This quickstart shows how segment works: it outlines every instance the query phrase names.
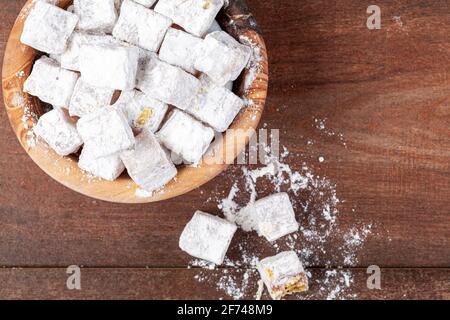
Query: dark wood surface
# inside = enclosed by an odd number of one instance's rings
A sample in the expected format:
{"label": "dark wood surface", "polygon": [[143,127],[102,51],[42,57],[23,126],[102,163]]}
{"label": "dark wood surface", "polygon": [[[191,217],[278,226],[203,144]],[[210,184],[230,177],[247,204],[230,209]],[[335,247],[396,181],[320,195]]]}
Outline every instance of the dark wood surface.
{"label": "dark wood surface", "polygon": [[[308,161],[318,174],[325,176],[336,184],[339,197],[346,200],[340,206],[340,226],[348,229],[362,220],[373,222],[373,231],[358,256],[358,264],[351,267],[355,275],[353,290],[359,298],[450,298],[450,78],[450,7],[447,1],[377,1],[382,10],[382,30],[370,31],[365,27],[367,2],[351,0],[323,1],[265,1],[247,0],[248,4],[263,32],[270,58],[270,87],[267,105],[262,123],[268,127],[281,129],[281,143],[298,156],[286,160],[295,168]],[[205,186],[181,197],[161,203],[142,205],[117,205],[93,200],[75,193],[51,180],[32,162],[21,148],[10,127],[5,111],[2,106],[0,115],[0,267],[0,298],[203,298],[224,297],[223,293],[193,279],[197,269],[185,269],[190,258],[178,249],[178,238],[185,224],[196,209],[218,213],[217,203],[207,200],[214,194],[228,192],[236,170],[232,168]],[[0,54],[3,54],[9,31],[24,1],[0,0]],[[67,291],[65,267],[72,264],[83,265],[83,291]],[[383,290],[367,290],[365,268],[374,263],[383,269]],[[326,265],[342,266],[333,255],[320,258],[312,267],[313,275],[324,273]],[[325,119],[328,129],[345,137],[345,147],[338,135],[329,135],[315,127],[315,119]],[[314,284],[306,298],[323,298]],[[254,285],[244,297],[254,298]],[[327,159],[322,164],[316,160],[320,155]],[[236,241],[245,236],[239,232]],[[354,208],[358,214],[348,214]]]}

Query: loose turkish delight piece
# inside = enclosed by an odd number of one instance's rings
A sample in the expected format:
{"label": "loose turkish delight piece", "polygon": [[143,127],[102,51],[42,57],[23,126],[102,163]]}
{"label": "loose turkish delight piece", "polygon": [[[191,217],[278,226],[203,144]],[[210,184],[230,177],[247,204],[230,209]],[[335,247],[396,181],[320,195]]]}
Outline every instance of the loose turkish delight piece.
{"label": "loose turkish delight piece", "polygon": [[81,30],[88,31],[111,32],[117,19],[117,14],[114,0],[74,0],[74,7],[75,13],[79,18],[78,28]]}
{"label": "loose turkish delight piece", "polygon": [[191,104],[201,86],[199,80],[192,75],[177,67],[171,65],[165,62],[161,61],[155,56],[149,58],[146,63],[139,72],[137,82],[137,88],[144,92],[149,96],[159,100],[183,110],[187,109]]}
{"label": "loose turkish delight piece", "polygon": [[194,67],[198,70],[206,74],[215,82],[219,85],[225,85],[227,82],[236,80],[246,66],[251,56],[251,48],[241,44],[228,34],[224,32],[217,31],[207,35],[200,46],[199,53],[196,57]]}
{"label": "loose turkish delight piece", "polygon": [[294,251],[286,251],[274,256],[263,259],[257,263],[257,268],[265,285],[268,289],[269,293],[274,300],[278,300],[289,294],[304,292],[308,290],[308,278],[302,264],[297,255]]}
{"label": "loose turkish delight piece", "polygon": [[23,32],[20,39],[22,43],[32,47],[35,49],[51,54],[60,54],[64,52],[66,48],[68,40],[78,22],[78,17],[73,14],[55,6],[42,1],[36,1],[25,22]]}
{"label": "loose turkish delight piece", "polygon": [[159,54],[160,59],[168,63],[179,67],[192,74],[196,72],[194,67],[194,63],[196,56],[196,51],[203,39],[194,36],[181,30],[170,28],[167,32],[166,36],[162,44]]}
{"label": "loose turkish delight piece", "polygon": [[81,32],[75,31],[70,38],[68,44],[67,49],[64,53],[60,55],[59,59],[61,64],[61,67],[67,69],[76,71],[80,71],[79,60],[80,52],[82,45],[89,44],[118,44],[117,40],[111,36],[107,35],[103,35],[89,34]]}
{"label": "loose turkish delight piece", "polygon": [[132,127],[136,129],[147,129],[155,133],[159,128],[168,110],[168,105],[164,103],[149,97],[143,93],[137,90],[131,91],[123,91],[115,105],[118,108],[124,113]]}
{"label": "loose turkish delight piece", "polygon": [[157,135],[161,142],[169,149],[182,157],[186,161],[194,164],[198,164],[214,137],[214,131],[210,128],[205,126],[200,122],[179,110],[174,110]]}
{"label": "loose turkish delight piece", "polygon": [[199,37],[203,37],[213,23],[218,13],[224,4],[224,0],[160,0],[155,7],[155,11],[173,19],[174,23],[184,28],[188,32]]}
{"label": "loose turkish delight piece", "polygon": [[97,87],[92,86],[86,83],[81,79],[79,79],[75,87],[69,106],[69,112],[71,116],[83,117],[83,116],[93,112],[102,107],[111,105],[110,104],[114,93],[114,89],[105,88]]}
{"label": "loose turkish delight piece", "polygon": [[299,225],[295,218],[295,214],[291,202],[287,193],[278,193],[256,201],[251,207],[256,221],[256,230],[258,234],[265,237],[269,241],[274,241],[286,235],[298,230]]}
{"label": "loose turkish delight piece", "polygon": [[113,181],[117,179],[122,173],[125,169],[125,166],[120,158],[119,154],[115,154],[107,156],[101,157],[95,157],[93,151],[95,146],[87,144],[84,147],[79,158],[78,166],[83,170],[95,176],[109,181]]}
{"label": "loose turkish delight piece", "polygon": [[223,132],[226,131],[244,105],[243,101],[231,91],[224,87],[218,86],[209,82],[202,81],[203,86],[193,103],[186,111],[198,119],[208,124],[215,130],[219,132]]}
{"label": "loose turkish delight piece", "polygon": [[149,131],[145,130],[137,136],[134,148],[122,152],[120,156],[129,174],[133,181],[146,191],[153,191],[165,185],[176,176],[177,170],[168,157],[166,153],[160,145],[153,133]]}
{"label": "loose turkish delight piece", "polygon": [[118,39],[125,41],[132,44],[154,52],[158,51],[168,29],[172,23],[171,19],[166,17],[130,0],[125,0],[122,4],[119,19],[113,30],[113,36]]}
{"label": "loose turkish delight piece", "polygon": [[179,247],[190,255],[197,258],[201,259],[220,265],[222,264],[231,241],[237,229],[236,225],[225,220],[207,213],[199,211],[197,211],[190,222],[186,226],[181,235],[179,242]]}
{"label": "loose turkish delight piece", "polygon": [[125,46],[114,44],[99,44],[97,45],[83,45],[81,49],[80,58],[80,69],[83,81],[92,85],[100,87],[104,87],[119,90],[132,90],[135,86],[138,66],[139,52],[138,48],[130,46]]}
{"label": "loose turkish delight piece", "polygon": [[62,69],[56,61],[45,56],[43,56],[35,62],[32,72],[25,82],[24,85],[24,91],[34,96],[37,96],[41,101],[60,107],[67,107],[69,103],[76,83],[78,78],[78,74],[74,72]]}
{"label": "loose turkish delight piece", "polygon": [[94,158],[107,156],[115,154],[121,151],[125,150],[134,146],[135,140],[132,130],[128,124],[128,122],[123,113],[111,107],[104,107],[79,119],[77,125],[77,129],[85,144],[92,146],[90,152]]}
{"label": "loose turkish delight piece", "polygon": [[58,108],[54,108],[54,109],[42,115],[33,130],[35,134],[44,140],[58,155],[65,156],[76,152],[81,146],[83,142],[77,131],[76,126],[64,111]]}

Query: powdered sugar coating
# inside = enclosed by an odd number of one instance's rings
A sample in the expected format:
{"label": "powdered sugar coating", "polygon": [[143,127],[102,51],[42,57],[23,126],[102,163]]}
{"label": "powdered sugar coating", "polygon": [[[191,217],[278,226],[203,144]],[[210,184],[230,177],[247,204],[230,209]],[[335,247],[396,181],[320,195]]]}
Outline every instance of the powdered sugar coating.
{"label": "powdered sugar coating", "polygon": [[69,106],[69,112],[71,116],[83,117],[83,116],[93,112],[102,107],[110,105],[114,93],[114,89],[95,87],[90,85],[86,83],[81,79],[79,79],[76,84]]}
{"label": "powdered sugar coating", "polygon": [[122,152],[120,156],[127,169],[128,173],[135,183],[147,191],[153,191],[163,186],[175,177],[178,171],[168,157],[166,153],[160,145],[154,135],[149,130],[145,130],[137,136],[134,148]]}
{"label": "powdered sugar coating", "polygon": [[86,31],[111,32],[117,19],[117,14],[115,6],[115,0],[74,0],[74,12],[79,18],[78,29]]}
{"label": "powdered sugar coating", "polygon": [[159,0],[155,7],[155,11],[169,17],[177,24],[184,28],[188,32],[199,37],[203,37],[213,23],[218,13],[224,4],[224,0]]}
{"label": "powdered sugar coating", "polygon": [[22,43],[32,47],[35,49],[51,54],[60,54],[64,52],[66,48],[68,40],[78,22],[78,17],[73,14],[55,6],[42,1],[36,1],[24,24],[24,28],[20,40]]}
{"label": "powdered sugar coating", "polygon": [[301,262],[297,255],[294,251],[285,251],[273,256],[265,258],[257,263],[257,268],[270,294],[273,299],[281,299],[284,295],[308,290],[308,280]]}
{"label": "powdered sugar coating", "polygon": [[198,46],[202,43],[203,39],[194,36],[181,30],[170,28],[167,32],[163,42],[159,53],[159,57],[161,60],[173,65],[177,66],[192,74],[196,72],[194,65]]}
{"label": "powdered sugar coating", "polygon": [[45,141],[58,155],[65,156],[76,152],[81,146],[83,142],[76,129],[75,125],[70,118],[66,115],[64,111],[58,108],[54,108],[54,109],[41,116],[37,124],[33,129],[34,133]]}
{"label": "powdered sugar coating", "polygon": [[200,122],[179,110],[174,110],[157,135],[160,141],[169,149],[182,157],[186,161],[190,163],[197,164],[209,146],[214,137],[214,131],[210,128],[205,126]]}
{"label": "powdered sugar coating", "polygon": [[136,129],[146,129],[152,132],[156,132],[159,128],[168,109],[168,105],[164,103],[149,97],[143,93],[137,90],[130,91],[123,91],[120,97],[114,106],[119,109],[124,113],[128,120],[130,125],[131,126]]}
{"label": "powdered sugar coating", "polygon": [[87,144],[89,145],[85,145],[80,155],[78,164],[79,168],[95,176],[109,181],[113,181],[117,179],[125,169],[124,165],[120,158],[119,154],[115,154],[103,157],[95,157],[93,150],[95,146]]}
{"label": "powdered sugar coating", "polygon": [[183,110],[187,109],[191,104],[197,93],[200,88],[200,81],[190,74],[179,68],[161,61],[154,55],[147,60],[146,64],[142,66],[138,74],[137,87],[139,89],[151,97],[159,100]]}
{"label": "powdered sugar coating", "polygon": [[244,101],[225,87],[218,86],[207,80],[202,82],[202,87],[192,105],[186,111],[198,119],[208,124],[215,130],[219,132],[223,132],[226,131],[244,105]]}
{"label": "powdered sugar coating", "polygon": [[140,47],[154,52],[158,51],[161,44],[168,29],[172,23],[172,20],[150,9],[144,7],[130,0],[124,0],[122,4],[119,18],[114,28],[113,33],[114,37]]}
{"label": "powdered sugar coating", "polygon": [[155,0],[132,0],[135,2],[147,8],[149,8],[157,1]]}
{"label": "powdered sugar coating", "polygon": [[213,81],[222,86],[226,85],[229,81],[233,81],[237,79],[247,64],[250,58],[252,52],[251,48],[241,44],[225,32],[217,31],[207,35],[201,45],[194,66],[198,70],[208,75]]}
{"label": "powdered sugar coating", "polygon": [[90,151],[93,157],[97,158],[111,155],[127,149],[133,147],[135,142],[135,138],[126,118],[121,112],[111,107],[100,108],[100,109],[81,118],[76,125],[79,133],[86,145],[92,147]]}
{"label": "powdered sugar coating", "polygon": [[24,83],[24,91],[34,96],[37,96],[41,101],[60,107],[67,107],[69,103],[76,83],[79,75],[74,72],[62,69],[56,61],[45,56],[43,56],[35,62],[33,69],[30,75]]}
{"label": "powdered sugar coating", "polygon": [[222,264],[231,241],[237,229],[236,225],[225,220],[204,212],[197,211],[189,223],[187,224],[182,233],[179,242],[179,247],[190,255],[200,259],[209,261],[218,265]]}
{"label": "powdered sugar coating", "polygon": [[257,201],[252,205],[246,208],[246,210],[252,210],[252,213],[256,222],[255,228],[259,235],[264,236],[269,241],[274,241],[284,236],[297,231],[299,227],[299,225],[295,218],[295,213],[287,193],[277,193]]}
{"label": "powdered sugar coating", "polygon": [[119,90],[130,90],[134,88],[136,83],[136,77],[138,66],[139,50],[135,47],[112,44],[97,44],[95,45],[83,45],[80,54],[80,69],[83,81],[92,85],[100,87],[104,87]]}

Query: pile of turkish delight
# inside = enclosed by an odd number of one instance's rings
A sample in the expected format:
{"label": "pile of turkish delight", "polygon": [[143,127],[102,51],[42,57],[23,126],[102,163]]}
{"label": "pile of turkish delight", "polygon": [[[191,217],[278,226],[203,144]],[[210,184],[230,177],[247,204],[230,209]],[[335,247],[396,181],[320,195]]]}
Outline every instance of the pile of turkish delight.
{"label": "pile of turkish delight", "polygon": [[125,170],[140,188],[150,192],[162,187],[177,175],[177,169],[172,158],[191,165],[197,165],[214,139],[216,133],[225,132],[245,104],[243,100],[231,91],[232,85],[248,64],[251,54],[251,48],[240,43],[221,29],[215,19],[224,4],[224,0],[77,0],[66,11],[54,5],[55,1],[35,0],[24,25],[21,42],[46,54],[36,61],[30,75],[24,84],[24,91],[53,106],[52,110],[42,115],[34,129],[35,133],[59,155],[79,154],[79,167],[94,176],[111,181],[117,179]]}

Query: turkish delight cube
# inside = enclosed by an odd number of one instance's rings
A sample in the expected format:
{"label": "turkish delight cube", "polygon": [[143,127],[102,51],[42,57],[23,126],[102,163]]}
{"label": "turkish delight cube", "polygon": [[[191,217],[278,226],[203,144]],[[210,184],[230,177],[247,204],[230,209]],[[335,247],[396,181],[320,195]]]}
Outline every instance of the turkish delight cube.
{"label": "turkish delight cube", "polygon": [[203,40],[203,39],[194,36],[181,30],[170,28],[167,32],[166,36],[163,42],[159,53],[159,57],[161,60],[173,65],[177,66],[192,74],[196,72],[194,65],[195,58],[197,49]]}
{"label": "turkish delight cube", "polygon": [[83,142],[77,131],[76,126],[64,111],[58,108],[55,108],[41,116],[33,130],[36,135],[41,138],[59,155],[64,156],[74,153],[82,146]]}
{"label": "turkish delight cube", "polygon": [[112,107],[104,107],[106,108],[101,108],[94,112],[86,115],[84,117],[80,118],[77,124],[77,129],[85,144],[92,146],[91,153],[93,157],[97,158],[111,155],[127,149],[133,147],[135,142],[134,135],[131,128],[128,124],[128,122],[123,113]]}
{"label": "turkish delight cube", "polygon": [[265,285],[268,289],[270,295],[274,300],[278,300],[289,294],[304,292],[308,290],[308,278],[301,262],[297,255],[294,251],[285,251],[274,256],[265,258],[257,263],[257,268]]}
{"label": "turkish delight cube", "polygon": [[113,30],[113,37],[154,52],[158,51],[168,29],[172,23],[171,19],[166,17],[130,0],[124,0],[122,4],[119,19]]}
{"label": "turkish delight cube", "polygon": [[179,247],[190,255],[197,258],[201,259],[220,265],[222,264],[232,239],[237,229],[236,225],[228,221],[204,212],[196,211],[191,221],[187,224],[182,233],[179,242]]}
{"label": "turkish delight cube", "polygon": [[105,180],[112,181],[116,180],[122,173],[126,169],[118,153],[107,156],[101,157],[94,157],[95,152],[92,151],[97,147],[93,145],[86,144],[83,149],[80,155],[78,164],[79,168],[97,177],[101,178]]}
{"label": "turkish delight cube", "polygon": [[198,164],[214,137],[214,131],[210,128],[205,126],[200,122],[179,110],[174,110],[157,135],[163,145],[180,156],[189,163]]}
{"label": "turkish delight cube", "polygon": [[74,88],[78,78],[78,74],[74,72],[60,68],[58,62],[45,56],[43,56],[35,62],[31,73],[24,84],[24,91],[34,96],[37,96],[41,101],[60,107],[68,107]]}
{"label": "turkish delight cube", "polygon": [[198,70],[206,74],[215,82],[219,85],[225,85],[227,82],[236,80],[248,63],[251,55],[251,48],[241,44],[228,34],[225,32],[218,31],[207,35],[201,45],[193,67]]}
{"label": "turkish delight cube", "polygon": [[137,90],[133,90],[131,91],[123,91],[115,105],[118,108],[124,113],[128,120],[130,125],[135,129],[146,129],[154,133],[159,129],[168,109],[168,105],[164,103],[149,97],[143,93]]}
{"label": "turkish delight cube", "polygon": [[99,44],[95,45],[83,45],[81,49],[80,58],[80,65],[81,77],[85,82],[95,86],[109,88],[119,90],[130,90],[135,87],[137,70],[138,66],[139,52],[138,48],[134,47],[112,44]]}
{"label": "turkish delight cube", "polygon": [[92,86],[86,83],[80,78],[75,86],[75,87],[69,106],[69,112],[71,116],[83,117],[83,116],[93,112],[100,108],[105,106],[109,106],[113,97],[114,89],[104,88]]}
{"label": "turkish delight cube", "polygon": [[120,156],[127,169],[128,173],[135,183],[145,190],[148,191],[153,191],[165,185],[176,176],[177,170],[168,157],[166,153],[160,145],[153,133],[147,130],[145,130],[137,136],[134,148],[122,152]]}
{"label": "turkish delight cube", "polygon": [[86,31],[111,32],[114,26],[117,19],[117,14],[114,0],[74,0],[74,12],[79,18],[78,29]]}
{"label": "turkish delight cube", "polygon": [[75,28],[78,22],[78,17],[73,14],[55,6],[42,1],[36,1],[25,22],[23,32],[21,35],[21,42],[38,50],[51,54],[60,54],[64,52],[66,48],[68,40]]}
{"label": "turkish delight cube", "polygon": [[203,86],[193,103],[186,111],[198,119],[211,126],[215,131],[222,132],[226,131],[244,105],[244,101],[225,87],[218,86],[209,82],[202,81]]}
{"label": "turkish delight cube", "polygon": [[206,33],[207,34],[209,34],[213,32],[219,31],[223,31],[223,30],[217,21],[218,20],[214,20],[214,21]]}
{"label": "turkish delight cube", "polygon": [[80,51],[82,46],[86,44],[118,44],[117,40],[111,36],[107,35],[88,34],[83,32],[75,31],[70,38],[68,43],[67,50],[59,56],[60,63],[62,68],[76,71],[80,71],[79,61]]}
{"label": "turkish delight cube", "polygon": [[155,0],[132,0],[135,2],[147,8],[149,8],[157,1]]}
{"label": "turkish delight cube", "polygon": [[256,201],[251,207],[256,221],[256,230],[258,234],[265,237],[269,241],[274,241],[286,235],[297,231],[299,227],[291,202],[287,193],[278,193]]}
{"label": "turkish delight cube", "polygon": [[149,96],[159,100],[183,110],[187,109],[191,104],[197,93],[200,88],[200,81],[192,75],[179,68],[159,60],[156,56],[148,58],[146,65],[145,63],[140,70],[137,79],[137,88],[144,92]]}
{"label": "turkish delight cube", "polygon": [[213,23],[218,13],[224,4],[224,0],[160,0],[155,7],[155,11],[160,13],[172,19],[174,23],[182,27],[188,32],[199,37],[203,37]]}

